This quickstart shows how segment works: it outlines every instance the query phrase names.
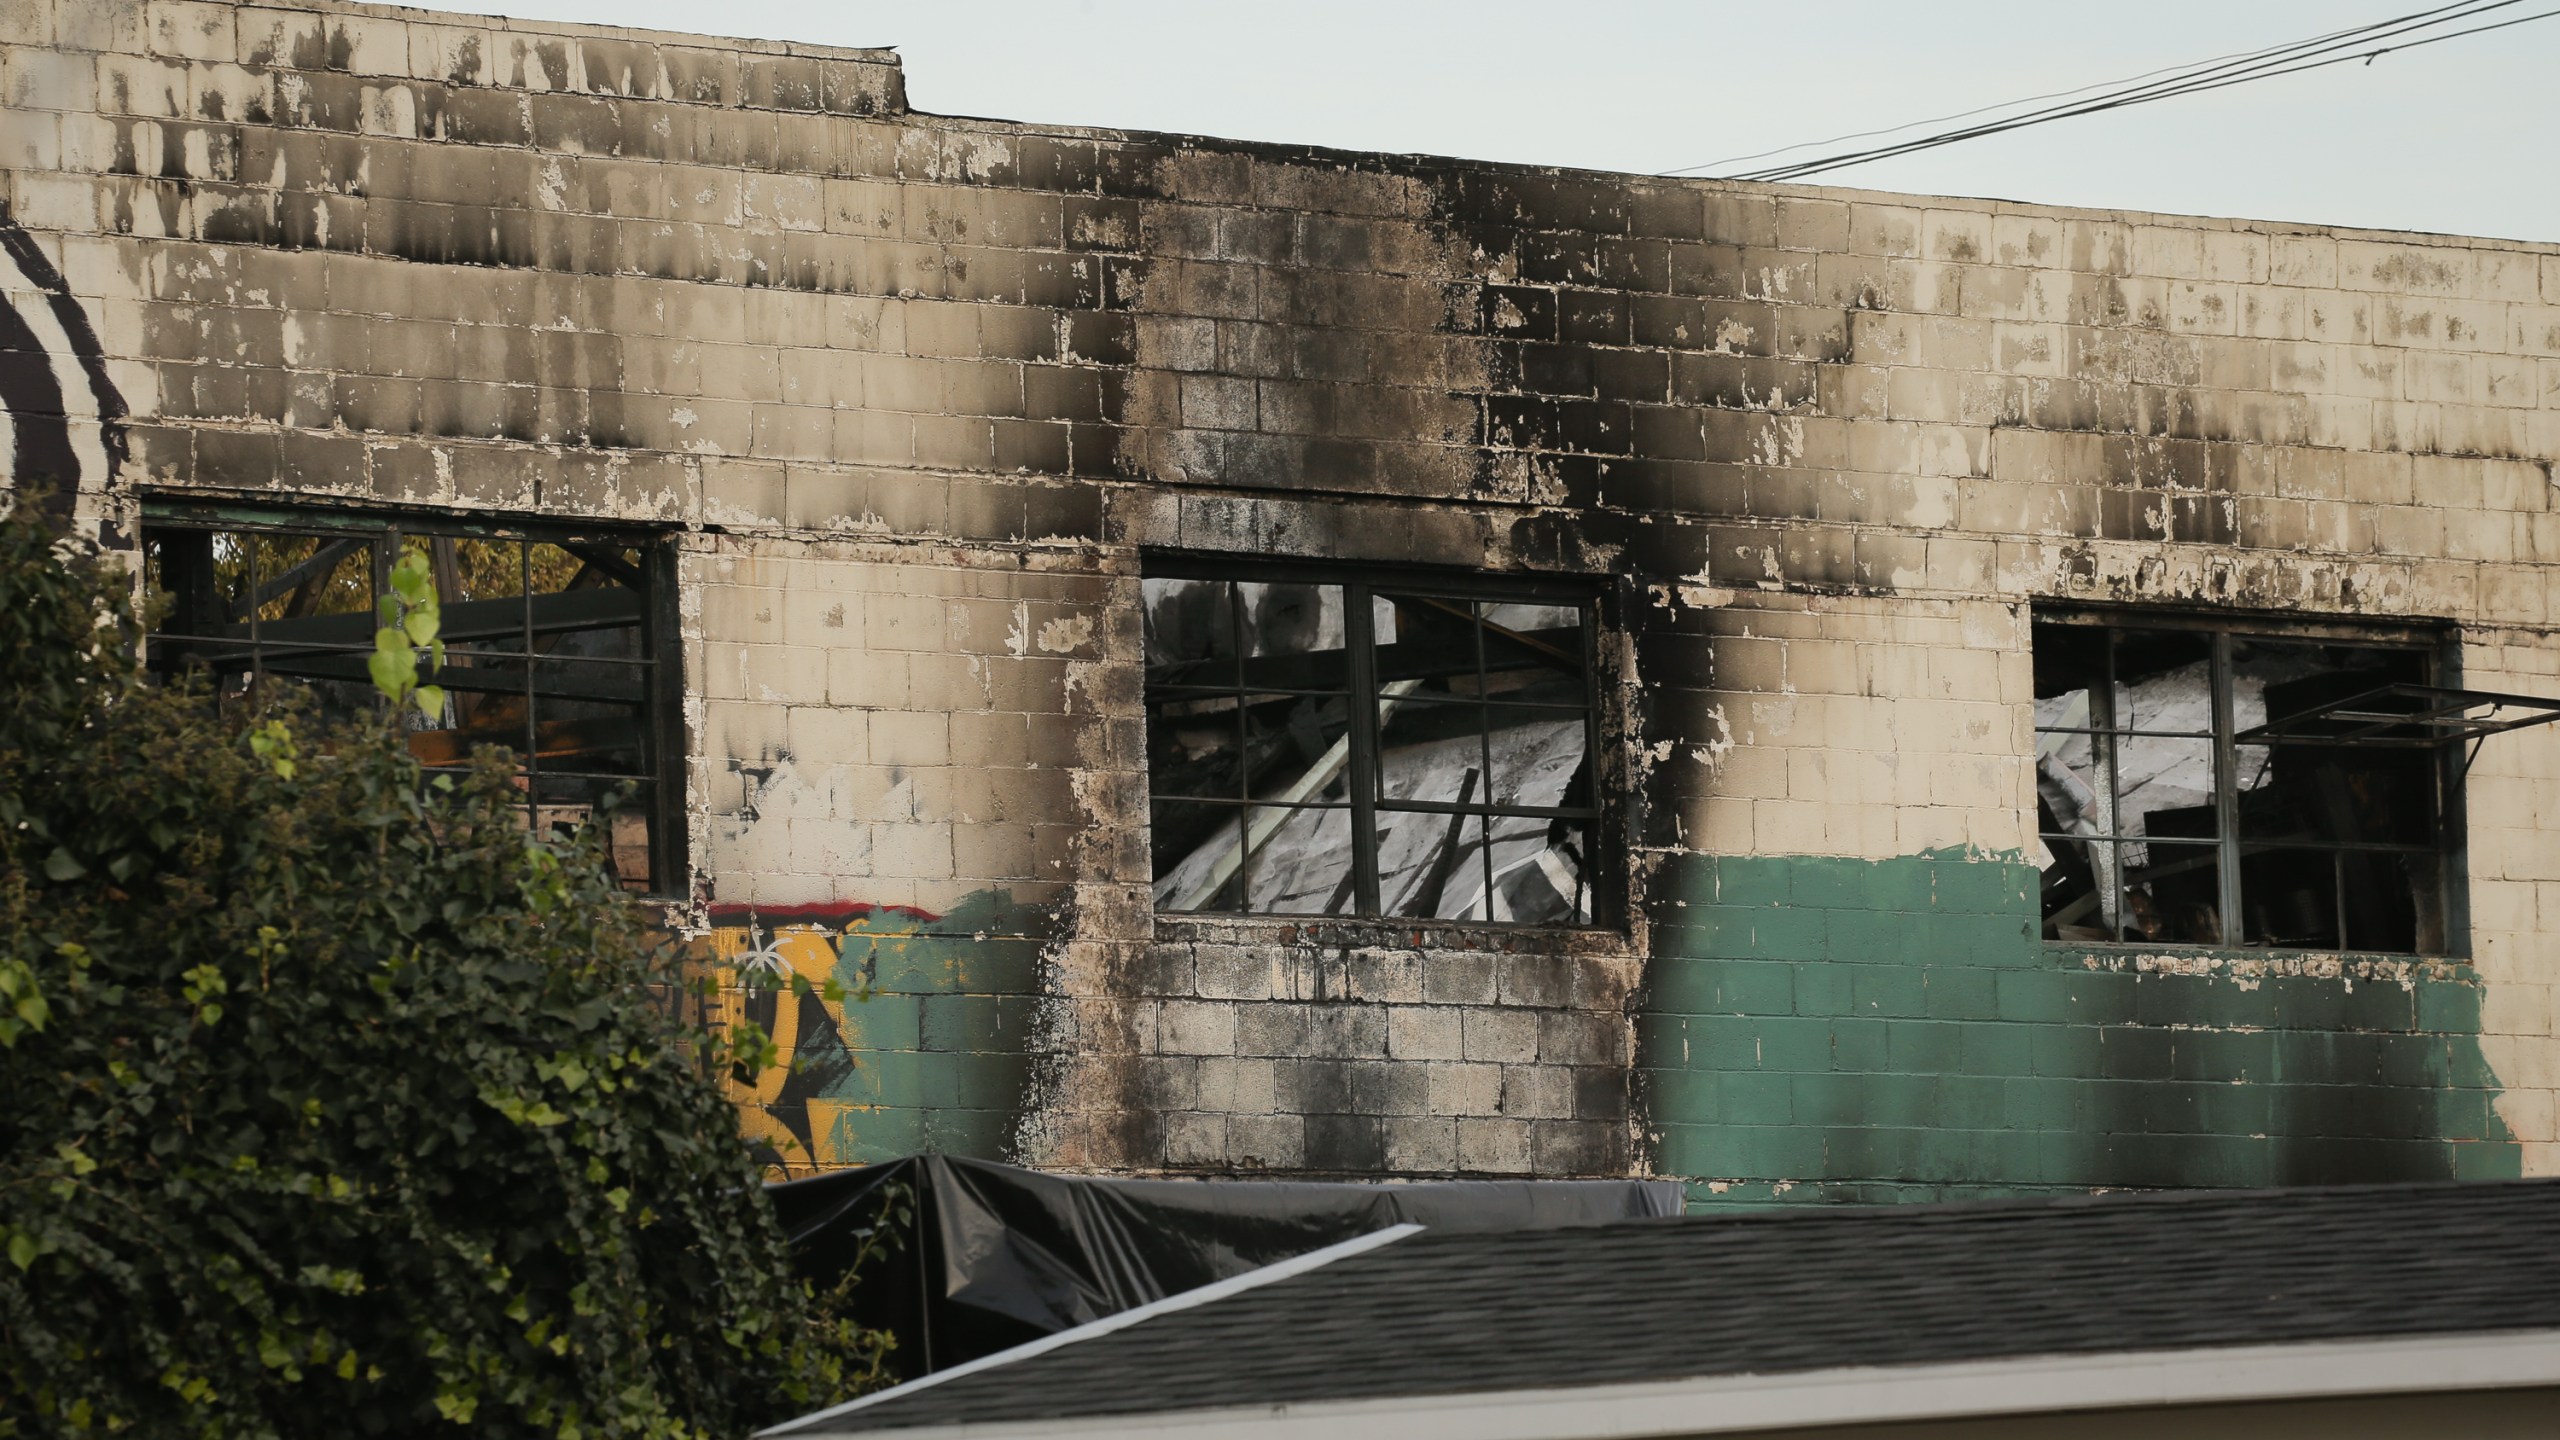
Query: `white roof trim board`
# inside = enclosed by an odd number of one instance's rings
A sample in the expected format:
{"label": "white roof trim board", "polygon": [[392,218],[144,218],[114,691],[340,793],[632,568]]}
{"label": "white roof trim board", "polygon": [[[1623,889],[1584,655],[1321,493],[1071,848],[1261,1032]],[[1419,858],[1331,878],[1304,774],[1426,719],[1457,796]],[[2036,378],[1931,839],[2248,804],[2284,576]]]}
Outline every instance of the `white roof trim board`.
{"label": "white roof trim board", "polygon": [[[1406,1222],[1168,1297],[913,1380],[758,1432],[762,1436],[828,1435],[825,1422],[888,1400],[904,1398],[922,1389],[1116,1331],[1159,1316],[1200,1306],[1322,1267],[1337,1260],[1372,1250],[1420,1231],[1423,1226]],[[948,1433],[961,1434],[967,1427],[955,1427]]]}
{"label": "white roof trim board", "polygon": [[[1972,1416],[2560,1385],[2560,1329],[2407,1338],[2003,1359],[1948,1364],[1860,1367],[1637,1384],[1288,1404],[862,1432],[939,1440],[1054,1440],[1178,1434],[1226,1440],[1607,1440]],[[823,1437],[829,1418],[967,1371],[992,1367],[1104,1331],[1256,1286],[1398,1238],[1420,1227],[1399,1226],[1060,1334],[763,1432]]]}

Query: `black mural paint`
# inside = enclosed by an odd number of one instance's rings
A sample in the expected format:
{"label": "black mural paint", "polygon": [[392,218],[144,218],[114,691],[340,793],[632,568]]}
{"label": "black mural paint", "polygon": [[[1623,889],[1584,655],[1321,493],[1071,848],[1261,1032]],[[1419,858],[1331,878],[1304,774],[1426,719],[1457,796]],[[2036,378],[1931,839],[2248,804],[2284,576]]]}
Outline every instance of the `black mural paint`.
{"label": "black mural paint", "polygon": [[13,474],[21,485],[38,479],[49,483],[52,503],[67,515],[71,490],[76,486],[80,467],[69,437],[65,399],[55,376],[51,358],[32,329],[12,305],[0,301],[0,406],[5,406],[14,432]]}
{"label": "black mural paint", "polygon": [[[51,355],[24,316],[10,304],[0,301],[0,406],[5,406],[14,432],[13,475],[21,481],[45,479],[52,489],[46,506],[58,523],[67,527],[82,477],[78,454],[72,443],[67,401]],[[112,484],[127,458],[128,438],[122,422],[129,412],[107,371],[102,345],[85,312],[40,248],[0,201],[0,246],[27,281],[45,295],[50,313],[67,338],[85,376],[99,419],[107,469],[102,482]]]}

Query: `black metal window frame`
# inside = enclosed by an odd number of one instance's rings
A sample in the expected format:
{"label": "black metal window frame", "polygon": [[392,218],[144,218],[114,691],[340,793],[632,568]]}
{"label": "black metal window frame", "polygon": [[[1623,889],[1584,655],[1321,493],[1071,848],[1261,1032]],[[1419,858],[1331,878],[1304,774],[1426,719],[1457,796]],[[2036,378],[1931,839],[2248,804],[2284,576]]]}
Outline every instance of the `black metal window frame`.
{"label": "black metal window frame", "polygon": [[[1419,566],[1360,566],[1181,551],[1144,551],[1140,567],[1146,579],[1342,586],[1348,695],[1371,702],[1348,705],[1349,803],[1353,844],[1353,910],[1338,914],[1194,910],[1158,911],[1159,919],[1240,919],[1380,925],[1487,926],[1513,932],[1538,929],[1607,930],[1623,926],[1624,859],[1615,835],[1616,811],[1602,778],[1611,772],[1599,674],[1601,634],[1616,621],[1616,591],[1606,579],[1533,575],[1496,575]],[[1575,658],[1584,679],[1585,752],[1590,768],[1590,804],[1583,806],[1516,806],[1382,797],[1379,774],[1380,734],[1372,596],[1414,593],[1470,601],[1574,606],[1582,615],[1582,652]],[[1375,816],[1382,811],[1501,818],[1538,818],[1576,820],[1585,827],[1585,918],[1565,925],[1475,919],[1447,920],[1382,914]],[[1240,698],[1266,690],[1239,680],[1231,689]],[[1239,797],[1233,803],[1240,813],[1272,803]],[[1476,653],[1481,683],[1484,661],[1481,630]],[[1183,795],[1183,803],[1217,804],[1221,801]],[[1230,608],[1229,625],[1241,627],[1241,616]]]}
{"label": "black metal window frame", "polygon": [[[652,899],[684,899],[686,803],[680,627],[674,545],[670,533],[660,528],[513,521],[346,507],[226,503],[146,497],[142,517],[145,544],[155,532],[182,531],[340,537],[372,544],[372,594],[378,598],[389,590],[389,572],[407,541],[443,538],[509,541],[524,544],[522,598],[530,598],[531,545],[604,545],[637,552],[642,603],[639,624],[641,657],[629,662],[582,656],[582,665],[625,664],[641,673],[651,883],[646,892]],[[360,666],[371,650],[374,619],[366,616],[360,638],[341,643],[290,642],[292,652],[342,654]],[[262,679],[269,647],[259,636],[261,604],[248,610],[246,639],[252,682]],[[528,780],[528,808],[539,806],[540,746],[529,742],[517,751]],[[529,653],[538,634],[528,605],[521,635]],[[538,707],[527,705],[528,737],[538,720]],[[266,600],[252,575],[252,594]],[[527,685],[537,684],[528,666]]]}
{"label": "black metal window frame", "polygon": [[[2206,731],[2156,731],[2100,721],[2095,704],[2112,704],[2116,647],[2109,645],[2104,687],[2092,686],[2092,714],[2086,726],[2035,726],[2038,745],[2047,734],[2087,734],[2094,745],[2124,738],[2204,739],[2211,741],[2215,837],[2203,845],[2180,837],[2039,835],[2048,847],[2060,840],[2097,840],[2116,845],[2158,843],[2213,852],[2226,937],[2220,944],[2138,940],[2047,941],[2070,948],[2183,949],[2217,952],[2266,948],[2232,936],[2232,926],[2246,936],[2242,860],[2251,847],[2240,831],[2239,751],[2243,747],[2320,743],[2344,748],[2426,746],[2435,752],[2434,835],[2427,843],[2292,840],[2286,849],[2430,856],[2435,862],[2444,908],[2443,950],[2401,952],[2349,947],[2348,953],[2411,954],[2424,958],[2461,959],[2468,954],[2463,781],[2478,745],[2465,752],[2457,742],[2516,727],[2504,722],[2459,732],[2434,723],[2447,704],[2510,702],[2549,707],[2525,697],[2479,695],[2452,687],[2458,668],[2457,637],[2451,626],[2341,622],[2317,619],[2066,605],[2033,608],[2033,624],[2127,632],[2189,632],[2209,637],[2211,727]],[[2406,693],[2401,729],[2427,731],[2426,736],[2380,734],[2370,715],[2350,714],[2356,725],[2307,736],[2286,716],[2241,730],[2236,719],[2234,643],[2241,640],[2401,652],[2416,657],[2424,667],[2425,684],[2383,686],[2375,698]],[[2111,795],[2108,814],[2122,817],[2121,800]],[[2110,765],[2110,787],[2122,787],[2122,776]],[[2323,706],[2308,717],[2315,723],[2329,719]]]}

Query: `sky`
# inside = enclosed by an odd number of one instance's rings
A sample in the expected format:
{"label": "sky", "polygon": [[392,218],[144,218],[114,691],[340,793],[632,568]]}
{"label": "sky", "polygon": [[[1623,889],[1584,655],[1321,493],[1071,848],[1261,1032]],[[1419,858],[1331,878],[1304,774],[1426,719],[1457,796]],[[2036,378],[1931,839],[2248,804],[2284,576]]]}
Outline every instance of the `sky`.
{"label": "sky", "polygon": [[[1280,0],[725,0],[453,0],[431,8],[901,50],[911,105],[936,113],[1650,173],[1931,117],[2290,41],[2427,8],[2430,0],[1839,0],[1821,3],[1636,0]],[[2559,241],[2560,17],[2380,58],[2042,126],[1833,173],[1815,183],[2089,206]],[[2560,10],[2555,0],[2524,0],[2476,23]]]}

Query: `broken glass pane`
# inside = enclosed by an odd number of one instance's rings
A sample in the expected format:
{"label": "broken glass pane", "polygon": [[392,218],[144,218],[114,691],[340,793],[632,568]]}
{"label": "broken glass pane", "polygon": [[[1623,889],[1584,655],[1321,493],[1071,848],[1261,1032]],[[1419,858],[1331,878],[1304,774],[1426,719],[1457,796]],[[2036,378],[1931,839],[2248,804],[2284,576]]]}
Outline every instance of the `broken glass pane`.
{"label": "broken glass pane", "polygon": [[1245,709],[1246,791],[1251,798],[1296,803],[1312,800],[1347,800],[1349,787],[1348,705],[1346,696],[1281,696],[1259,697]]}
{"label": "broken glass pane", "polygon": [[1256,913],[1315,915],[1343,913],[1351,908],[1352,814],[1348,807],[1303,807],[1292,809],[1259,806],[1246,809],[1248,833],[1255,845],[1249,857],[1248,909]]}
{"label": "broken glass pane", "polygon": [[1244,756],[1243,707],[1235,694],[1188,694],[1177,692],[1155,700],[1148,706],[1149,786],[1157,796],[1241,799],[1244,793]]}
{"label": "broken glass pane", "polygon": [[2065,623],[2041,617],[2032,624],[2032,637],[2035,692],[2039,702],[2038,724],[2048,723],[2043,702],[2107,685],[2111,631],[2101,626]]}
{"label": "broken glass pane", "polygon": [[201,674],[224,700],[249,698],[262,684],[290,683],[311,699],[323,720],[342,721],[372,710],[376,697],[363,665],[371,649],[375,548],[367,537],[257,531],[153,531],[146,546],[147,604],[155,622],[150,664],[159,672]]}
{"label": "broken glass pane", "polygon": [[1203,804],[1159,799],[1152,802],[1150,835],[1154,874],[1153,896],[1155,908],[1164,913],[1243,910],[1245,885],[1242,861],[1246,840],[1246,812],[1243,806]]}
{"label": "broken glass pane", "polygon": [[1536,924],[1578,924],[1590,921],[1589,882],[1585,869],[1587,827],[1582,820],[1500,816],[1492,821],[1490,863],[1493,874],[1492,910],[1494,919]]}
{"label": "broken glass pane", "polygon": [[1377,628],[1373,666],[1376,679],[1387,694],[1416,693],[1426,697],[1475,696],[1482,663],[1474,602],[1465,598],[1399,594],[1381,598],[1393,607],[1394,624]]}
{"label": "broken glass pane", "polygon": [[1511,707],[1487,707],[1492,729],[1487,743],[1491,768],[1491,803],[1498,808],[1588,807],[1590,786],[1587,770],[1588,727],[1583,715],[1565,710],[1535,710]]}
{"label": "broken glass pane", "polygon": [[[1484,805],[1488,794],[1484,706],[1469,701],[1429,700],[1393,693],[1381,696],[1378,702],[1379,763],[1376,770],[1380,800]],[[1462,779],[1468,796],[1461,800]]]}
{"label": "broken glass pane", "polygon": [[[2116,739],[2112,735],[2058,730],[2038,732],[2036,788],[2044,816],[2040,830],[2070,836],[2103,836],[2116,834]],[[2058,698],[2061,720],[2085,720],[2085,706],[2090,692],[2083,690]],[[2045,719],[2047,706],[2056,702],[2037,701],[2039,723]]]}
{"label": "broken glass pane", "polygon": [[1197,685],[1230,688],[1240,684],[1238,635],[1240,622],[1233,585],[1219,581],[1150,578],[1142,581],[1149,686]]}
{"label": "broken glass pane", "polygon": [[2215,844],[2166,843],[2156,840],[2121,845],[2124,884],[2122,906],[2116,925],[2121,941],[2212,945],[2224,943],[2219,894],[2219,849]]}
{"label": "broken glass pane", "polygon": [[[1345,647],[1342,588],[1332,585],[1243,583],[1235,585],[1243,627],[1245,657],[1305,655],[1321,652],[1341,652]],[[1334,687],[1344,683],[1338,672],[1330,680]]]}
{"label": "broken glass pane", "polygon": [[1382,907],[1387,915],[1423,919],[1488,919],[1484,818],[1478,815],[1407,812],[1380,815],[1378,840]]}
{"label": "broken glass pane", "polygon": [[2243,771],[2238,833],[2247,841],[2327,842],[2432,847],[2437,839],[2435,797],[2440,759],[2431,748],[2371,748],[2289,743],[2252,748],[2261,759],[2254,770]]}
{"label": "broken glass pane", "polygon": [[2120,837],[2168,837],[2214,840],[2219,834],[2215,797],[2213,745],[2211,740],[2133,735],[2117,737],[2113,745],[2118,757],[2115,804]]}
{"label": "broken glass pane", "polygon": [[2397,683],[2427,684],[2432,675],[2422,650],[2278,641],[2252,637],[2233,637],[2233,662],[2237,728],[2244,732],[2268,722],[2283,722],[2318,707]]}
{"label": "broken glass pane", "polygon": [[2042,914],[2044,939],[2102,941],[2111,939],[2110,927],[2117,912],[2117,879],[2113,844],[2077,836],[2048,833],[2039,837],[2044,853],[2042,868]]}
{"label": "broken glass pane", "polygon": [[2192,631],[2118,631],[2113,655],[2114,725],[2120,731],[2211,736],[2213,730],[2211,634]]}
{"label": "broken glass pane", "polygon": [[2251,847],[2242,864],[2246,943],[2288,947],[2334,949],[2344,946],[2340,909],[2339,852],[2305,848]]}

